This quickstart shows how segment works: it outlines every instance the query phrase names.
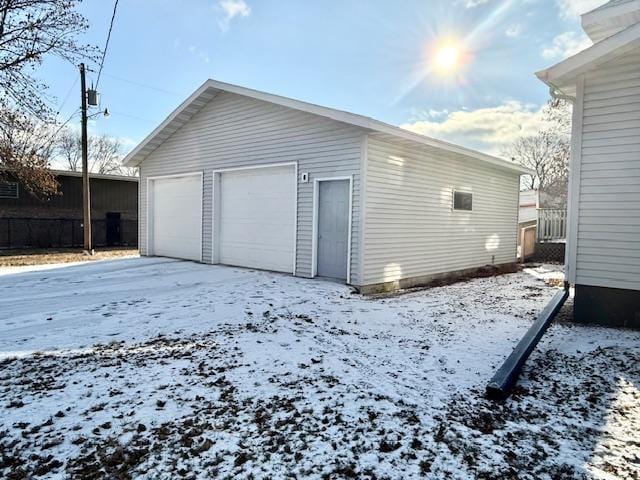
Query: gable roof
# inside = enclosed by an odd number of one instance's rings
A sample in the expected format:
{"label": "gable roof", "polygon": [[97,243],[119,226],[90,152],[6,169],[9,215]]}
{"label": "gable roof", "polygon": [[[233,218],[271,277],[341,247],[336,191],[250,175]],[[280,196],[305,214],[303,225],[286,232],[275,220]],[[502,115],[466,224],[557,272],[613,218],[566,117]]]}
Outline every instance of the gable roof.
{"label": "gable roof", "polygon": [[138,165],[170,136],[190,120],[194,115],[220,92],[227,92],[271,103],[317,115],[348,124],[360,127],[371,132],[376,132],[388,135],[395,138],[457,154],[485,162],[523,174],[530,174],[530,170],[516,163],[443,141],[424,136],[365,116],[313,104],[281,96],[209,79],[202,85],[180,105],[154,130],[124,158],[123,164],[130,167]]}
{"label": "gable roof", "polygon": [[575,83],[578,76],[600,65],[616,58],[640,46],[640,22],[612,36],[605,39],[549,68],[536,73],[538,78],[551,87],[553,91],[569,96],[575,96]]}

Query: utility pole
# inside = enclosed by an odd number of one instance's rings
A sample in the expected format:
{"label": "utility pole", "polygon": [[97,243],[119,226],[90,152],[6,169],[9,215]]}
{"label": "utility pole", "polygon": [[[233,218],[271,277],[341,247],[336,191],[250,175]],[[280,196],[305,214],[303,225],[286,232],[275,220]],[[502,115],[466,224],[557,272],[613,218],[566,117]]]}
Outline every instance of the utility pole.
{"label": "utility pole", "polygon": [[82,160],[83,200],[83,247],[86,255],[93,255],[91,226],[90,199],[90,186],[88,166],[88,145],[87,122],[87,96],[85,76],[85,66],[82,62],[79,67],[80,71],[81,89],[81,138]]}

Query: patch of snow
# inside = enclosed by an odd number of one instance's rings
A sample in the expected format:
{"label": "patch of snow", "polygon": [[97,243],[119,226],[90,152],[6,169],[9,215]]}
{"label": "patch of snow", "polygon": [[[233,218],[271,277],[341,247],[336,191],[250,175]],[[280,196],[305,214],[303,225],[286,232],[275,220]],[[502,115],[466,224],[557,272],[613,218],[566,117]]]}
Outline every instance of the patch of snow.
{"label": "patch of snow", "polygon": [[537,278],[545,281],[554,280],[560,281],[564,279],[564,266],[559,264],[534,264],[530,266],[525,266],[523,269],[524,272]]}
{"label": "patch of snow", "polygon": [[484,385],[557,290],[543,281],[561,275],[562,266],[544,265],[513,274],[472,280],[443,287],[375,298],[354,294],[346,285],[264,272],[156,258],[136,258],[21,272],[0,276],[0,369],[0,449],[6,454],[0,465],[0,477],[13,472],[57,478],[77,477],[204,478],[296,477],[313,478],[466,478],[510,476],[514,478],[606,477],[603,472],[632,476],[638,472],[640,453],[633,434],[640,426],[639,332],[554,324],[528,363],[517,391],[509,401],[497,405],[483,398]]}

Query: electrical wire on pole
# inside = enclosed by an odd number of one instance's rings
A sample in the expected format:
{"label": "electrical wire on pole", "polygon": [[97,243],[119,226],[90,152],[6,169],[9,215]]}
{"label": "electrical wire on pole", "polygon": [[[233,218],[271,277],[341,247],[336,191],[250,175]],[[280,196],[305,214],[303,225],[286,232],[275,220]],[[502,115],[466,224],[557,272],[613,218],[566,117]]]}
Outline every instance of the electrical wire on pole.
{"label": "electrical wire on pole", "polygon": [[[92,105],[97,105],[97,88],[107,52],[116,14],[118,4],[118,0],[115,0],[113,11],[106,40],[101,59],[96,82],[96,87],[87,92],[86,86],[86,68],[84,62],[79,65],[81,88],[81,138],[82,160],[83,198],[83,245],[85,254],[93,255],[91,223],[90,181],[88,167],[88,139],[87,124],[88,118],[87,114],[88,102]],[[87,98],[90,93],[91,99]]]}
{"label": "electrical wire on pole", "polygon": [[111,18],[110,25],[108,31],[107,37],[101,60],[96,82],[96,90],[97,90],[101,75],[109,43],[113,27],[119,0],[115,0],[114,5],[113,12]]}

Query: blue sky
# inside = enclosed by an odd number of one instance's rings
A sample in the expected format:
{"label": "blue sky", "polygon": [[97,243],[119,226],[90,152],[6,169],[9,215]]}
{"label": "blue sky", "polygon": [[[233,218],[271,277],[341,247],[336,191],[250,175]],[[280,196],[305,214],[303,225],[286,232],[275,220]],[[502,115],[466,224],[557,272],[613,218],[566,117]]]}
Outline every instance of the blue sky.
{"label": "blue sky", "polygon": [[[605,2],[601,0],[328,0],[317,1],[269,0],[120,0],[111,40],[99,86],[102,102],[113,114],[107,119],[98,118],[90,124],[93,133],[120,136],[127,151],[140,141],[204,80],[211,78],[369,116],[439,138],[497,154],[517,136],[537,130],[540,120],[539,110],[548,97],[547,88],[535,78],[534,73],[589,45],[579,26],[579,14]],[[59,60],[48,60],[37,73],[49,86],[55,108],[61,107],[60,119],[65,120],[80,104],[76,68]],[[113,5],[112,1],[86,0],[80,8],[91,24],[86,40],[103,47]],[[432,71],[434,51],[446,39],[458,45],[464,59],[460,67],[445,75]],[[96,81],[95,72],[88,79]]]}

